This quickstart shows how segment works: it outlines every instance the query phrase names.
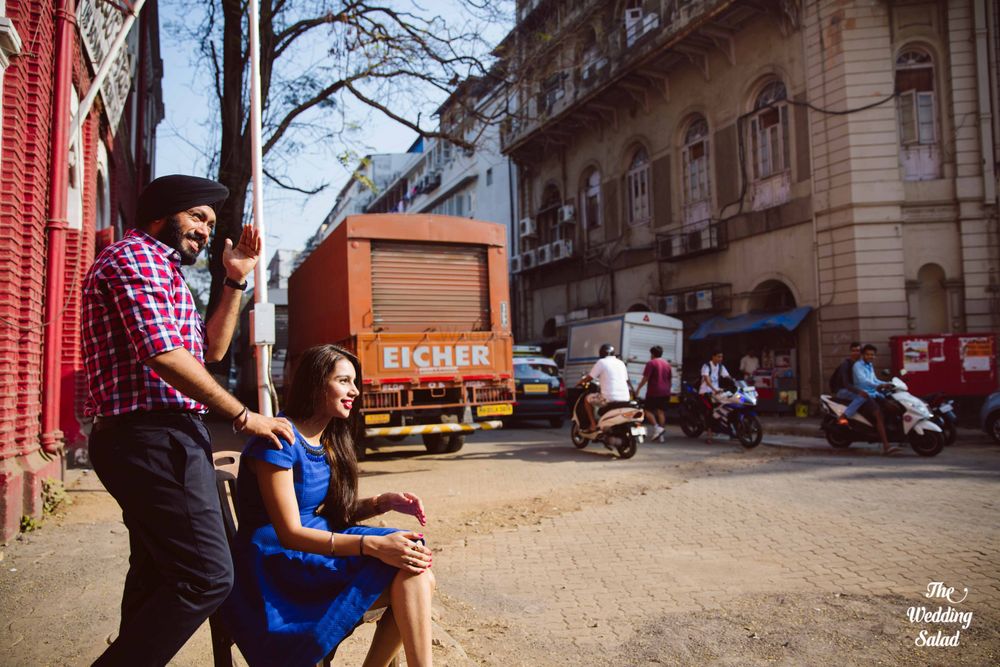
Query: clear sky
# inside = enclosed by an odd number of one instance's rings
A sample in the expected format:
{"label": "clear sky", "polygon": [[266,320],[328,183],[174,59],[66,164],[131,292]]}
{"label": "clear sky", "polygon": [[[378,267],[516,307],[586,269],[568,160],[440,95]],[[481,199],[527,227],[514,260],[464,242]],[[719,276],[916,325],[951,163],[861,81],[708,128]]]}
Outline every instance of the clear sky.
{"label": "clear sky", "polygon": [[[159,5],[165,118],[157,130],[156,176],[183,172],[212,178],[208,156],[218,141],[217,131],[212,128],[215,111],[210,73],[204,65],[198,66],[195,61],[196,47],[181,37],[177,26],[191,20],[189,4],[172,0],[161,0]],[[375,112],[362,117],[355,143],[349,146],[340,144],[314,145],[298,154],[293,165],[285,165],[285,172],[297,186],[310,189],[322,183],[330,183],[320,194],[307,195],[285,190],[264,178],[264,212],[269,256],[276,249],[301,249],[333,206],[338,192],[351,174],[336,157],[348,149],[361,156],[370,153],[404,152],[417,136],[413,131]],[[412,7],[444,13],[456,0],[428,0]],[[487,28],[495,43],[505,34],[510,26],[497,24]]]}

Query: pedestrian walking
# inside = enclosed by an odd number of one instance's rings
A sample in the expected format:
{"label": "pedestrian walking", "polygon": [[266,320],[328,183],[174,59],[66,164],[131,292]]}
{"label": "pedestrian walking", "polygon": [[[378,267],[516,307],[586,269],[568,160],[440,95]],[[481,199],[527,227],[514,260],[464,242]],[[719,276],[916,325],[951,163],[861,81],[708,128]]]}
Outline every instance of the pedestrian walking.
{"label": "pedestrian walking", "polygon": [[218,385],[204,367],[204,362],[221,360],[230,345],[245,279],[259,260],[260,240],[253,227],[244,227],[238,243],[226,242],[222,262],[226,272],[225,286],[215,313],[204,323],[179,268],[193,263],[209,241],[216,219],[215,207],[228,197],[228,190],[216,181],[174,174],[151,181],[138,198],[137,227],[99,253],[83,284],[82,324],[88,393],[84,412],[95,419],[89,442],[90,459],[99,478],[121,507],[125,524],[129,531],[130,559],[122,598],[119,634],[95,665],[165,665],[228,595],[232,585],[232,562],[223,527],[212,461],[210,437],[202,416],[209,409],[231,418],[234,431],[260,436],[280,447],[279,437],[291,442],[293,432],[290,423],[252,412]]}
{"label": "pedestrian walking", "polygon": [[650,348],[651,357],[644,367],[643,374],[636,390],[637,395],[648,383],[644,405],[646,422],[655,426],[650,440],[662,440],[666,424],[666,411],[669,406],[672,384],[672,368],[668,360],[663,359],[663,348],[657,344]]}

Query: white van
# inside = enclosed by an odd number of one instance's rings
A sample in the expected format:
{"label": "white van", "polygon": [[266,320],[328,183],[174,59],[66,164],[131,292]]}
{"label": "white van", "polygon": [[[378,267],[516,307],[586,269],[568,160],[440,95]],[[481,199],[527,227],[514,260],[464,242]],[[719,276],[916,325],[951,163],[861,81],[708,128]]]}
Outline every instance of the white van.
{"label": "white van", "polygon": [[678,319],[654,312],[630,312],[621,314],[570,323],[568,327],[568,344],[566,354],[564,377],[567,386],[575,385],[583,375],[587,374],[599,357],[599,349],[602,344],[609,343],[615,346],[617,355],[626,363],[633,388],[637,387],[646,363],[651,359],[649,349],[656,344],[663,348],[663,357],[672,365],[672,394],[678,396],[681,388],[683,337],[683,323]]}

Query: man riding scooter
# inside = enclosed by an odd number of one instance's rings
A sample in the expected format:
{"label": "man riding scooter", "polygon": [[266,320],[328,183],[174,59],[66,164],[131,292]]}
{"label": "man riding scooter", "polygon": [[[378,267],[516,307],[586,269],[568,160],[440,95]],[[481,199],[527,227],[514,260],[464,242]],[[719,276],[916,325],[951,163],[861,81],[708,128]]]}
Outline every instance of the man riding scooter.
{"label": "man riding scooter", "polygon": [[882,454],[888,456],[901,452],[900,448],[889,444],[886,431],[884,414],[887,408],[880,390],[888,388],[892,388],[893,384],[881,382],[877,379],[873,365],[877,349],[874,345],[868,344],[862,348],[862,358],[854,363],[853,370],[853,386],[867,394],[871,398],[862,408],[874,413],[877,431],[882,442]]}
{"label": "man riding scooter", "polygon": [[615,350],[613,345],[606,343],[600,347],[599,354],[600,358],[594,365],[587,375],[581,380],[580,385],[584,385],[595,380],[599,383],[601,393],[594,393],[587,396],[585,405],[589,423],[587,432],[592,433],[597,430],[597,423],[594,410],[611,402],[630,401],[632,392],[632,388],[625,363],[614,356]]}

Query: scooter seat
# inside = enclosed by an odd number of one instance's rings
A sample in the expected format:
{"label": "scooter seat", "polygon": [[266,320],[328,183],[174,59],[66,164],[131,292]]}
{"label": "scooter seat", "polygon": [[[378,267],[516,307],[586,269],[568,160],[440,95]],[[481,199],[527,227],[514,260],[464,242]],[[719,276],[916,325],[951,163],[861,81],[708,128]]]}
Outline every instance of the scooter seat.
{"label": "scooter seat", "polygon": [[852,399],[843,399],[835,396],[831,396],[830,399],[833,403],[846,406],[850,404]]}
{"label": "scooter seat", "polygon": [[601,412],[605,413],[610,410],[614,409],[627,408],[637,408],[641,407],[634,401],[630,400],[628,401],[620,401],[610,402],[601,407]]}

